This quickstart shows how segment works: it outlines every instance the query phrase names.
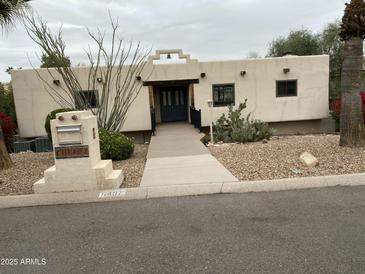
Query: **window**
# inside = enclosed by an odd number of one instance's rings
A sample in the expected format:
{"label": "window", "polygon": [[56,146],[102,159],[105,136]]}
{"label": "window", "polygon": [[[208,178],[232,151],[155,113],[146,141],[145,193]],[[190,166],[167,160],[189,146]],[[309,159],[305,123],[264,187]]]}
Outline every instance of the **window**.
{"label": "window", "polygon": [[276,97],[290,97],[297,96],[297,80],[285,80],[283,81],[277,81],[276,84]]}
{"label": "window", "polygon": [[235,104],[234,88],[234,84],[226,84],[222,85],[213,85],[213,105],[216,107],[226,106]]}
{"label": "window", "polygon": [[92,108],[96,108],[99,106],[98,97],[98,91],[96,90],[84,90],[79,92],[83,101],[84,106]]}

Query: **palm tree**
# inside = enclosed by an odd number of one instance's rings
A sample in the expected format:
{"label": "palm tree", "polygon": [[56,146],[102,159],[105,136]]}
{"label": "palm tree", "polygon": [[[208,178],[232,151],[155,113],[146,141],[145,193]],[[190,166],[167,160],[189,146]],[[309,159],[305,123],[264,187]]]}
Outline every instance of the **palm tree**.
{"label": "palm tree", "polygon": [[340,141],[340,145],[352,147],[365,146],[365,128],[362,113],[361,97],[360,95],[363,85],[362,81],[363,59],[363,42],[365,38],[365,4],[364,0],[351,0],[350,4],[346,4],[345,13],[342,20],[340,35],[341,39],[345,41],[344,58],[342,68],[341,91],[341,105],[340,128],[341,134]]}
{"label": "palm tree", "polygon": [[29,6],[27,2],[31,1],[29,0],[0,0],[0,26],[2,29],[6,29],[10,26],[14,24],[16,20],[22,18],[25,14]]}
{"label": "palm tree", "polygon": [[[1,125],[0,123],[0,170],[5,169],[11,167],[12,163],[8,153],[7,150],[5,143],[4,136],[2,130]],[[1,120],[0,122],[1,123]]]}
{"label": "palm tree", "polygon": [[[31,0],[0,0],[0,29],[8,29],[8,27],[14,24],[15,20],[22,18],[24,16],[26,11],[29,7],[28,2]],[[1,120],[0,122],[0,170],[11,167],[12,163],[6,148],[3,132],[2,133]]]}

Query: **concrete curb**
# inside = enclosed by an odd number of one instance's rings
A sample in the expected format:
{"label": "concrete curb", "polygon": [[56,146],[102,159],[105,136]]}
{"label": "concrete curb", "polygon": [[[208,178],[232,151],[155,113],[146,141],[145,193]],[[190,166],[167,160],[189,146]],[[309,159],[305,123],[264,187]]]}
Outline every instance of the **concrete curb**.
{"label": "concrete curb", "polygon": [[103,191],[75,192],[44,194],[37,194],[10,196],[0,196],[0,208],[7,208],[37,206],[67,204],[87,203],[113,201],[134,200],[169,197],[187,196],[217,194],[247,193],[254,192],[266,192],[316,188],[342,186],[358,186],[365,185],[365,173],[358,174],[331,176],[292,178],[276,180],[258,181],[228,182],[204,184],[176,185],[132,188]]}

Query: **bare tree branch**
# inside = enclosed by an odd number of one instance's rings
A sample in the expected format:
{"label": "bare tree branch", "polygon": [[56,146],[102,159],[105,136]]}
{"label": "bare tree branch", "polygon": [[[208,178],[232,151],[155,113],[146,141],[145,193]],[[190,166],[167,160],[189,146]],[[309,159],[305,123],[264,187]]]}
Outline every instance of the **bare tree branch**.
{"label": "bare tree branch", "polygon": [[[125,123],[128,111],[132,104],[138,96],[143,86],[143,82],[136,79],[141,75],[146,66],[148,57],[151,51],[150,49],[144,49],[139,42],[135,43],[131,41],[127,43],[122,39],[118,37],[119,26],[118,19],[114,20],[109,13],[111,28],[111,37],[108,43],[111,49],[107,49],[106,32],[99,29],[94,33],[89,29],[87,29],[88,34],[96,46],[97,50],[93,51],[91,45],[85,52],[90,64],[88,69],[87,86],[83,88],[82,82],[74,68],[65,66],[58,65],[53,69],[47,69],[51,77],[56,80],[57,77],[61,77],[63,85],[55,86],[48,82],[40,71],[35,69],[38,76],[44,84],[45,88],[52,98],[62,107],[73,108],[82,110],[89,109],[97,116],[99,127],[114,131],[120,131]],[[53,36],[46,23],[42,19],[29,16],[26,21],[26,27],[28,34],[31,38],[41,49],[46,54],[61,60],[65,57],[65,51],[66,45],[62,37],[62,26],[56,35]],[[82,95],[80,91],[85,90],[98,90],[99,104],[97,108],[93,108],[90,104],[89,100]],[[55,62],[59,64],[63,62]]]}

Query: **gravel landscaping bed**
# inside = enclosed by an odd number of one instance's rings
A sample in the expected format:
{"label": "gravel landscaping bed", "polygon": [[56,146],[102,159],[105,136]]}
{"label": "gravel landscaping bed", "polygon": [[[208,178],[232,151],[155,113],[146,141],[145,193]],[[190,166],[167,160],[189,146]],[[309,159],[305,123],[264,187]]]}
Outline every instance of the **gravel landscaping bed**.
{"label": "gravel landscaping bed", "polygon": [[[335,135],[307,135],[305,136],[295,136],[275,137],[266,144],[261,142],[242,144],[227,144],[209,147],[212,154],[235,176],[241,180],[256,180],[277,179],[295,177],[319,176],[361,173],[365,172],[365,149],[353,148],[345,148],[339,146],[339,136]],[[310,152],[320,161],[317,167],[310,168],[303,165],[299,159],[301,153]]]}
{"label": "gravel landscaping bed", "polygon": [[122,187],[130,188],[131,187],[138,187],[142,178],[143,173],[146,161],[146,158],[148,149],[148,145],[135,145],[134,154],[129,159],[122,161],[117,161],[113,162],[114,169],[123,169],[124,175],[125,176],[124,181]]}
{"label": "gravel landscaping bed", "polygon": [[[0,171],[0,196],[9,195],[14,195],[29,194],[33,193],[32,186],[35,182],[43,177],[43,171],[54,164],[53,153],[36,153],[29,152],[23,153],[11,154],[11,158],[14,164],[12,168]],[[148,145],[135,145],[135,150],[133,156],[126,160],[113,162],[114,169],[123,169],[125,178],[122,187],[134,187],[139,186],[142,176],[146,160]]]}

